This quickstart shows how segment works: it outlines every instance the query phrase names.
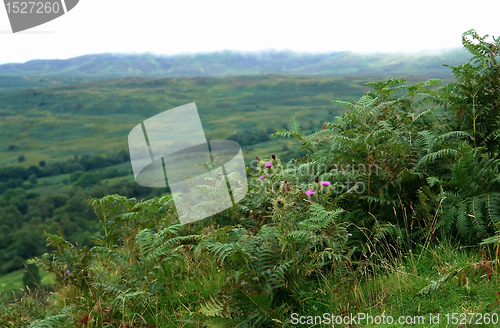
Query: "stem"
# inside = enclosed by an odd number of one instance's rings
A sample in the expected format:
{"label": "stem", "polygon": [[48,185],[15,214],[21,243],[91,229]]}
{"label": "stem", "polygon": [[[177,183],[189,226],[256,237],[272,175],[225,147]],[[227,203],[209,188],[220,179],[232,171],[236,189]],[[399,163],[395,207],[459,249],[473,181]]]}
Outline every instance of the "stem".
{"label": "stem", "polygon": [[473,104],[473,124],[474,142],[474,148],[477,148],[476,139],[476,123],[475,106],[475,93],[472,98]]}
{"label": "stem", "polygon": [[500,293],[498,288],[499,286],[499,268],[500,262],[499,264],[500,245],[500,241],[498,241],[496,247],[495,258],[496,284],[496,288],[495,292],[498,303],[500,303]]}
{"label": "stem", "polygon": [[[475,100],[476,96],[479,91],[478,89],[474,94],[471,93],[473,104],[473,124],[474,142],[474,148],[477,148],[476,137],[476,119],[477,117],[475,113]],[[472,80],[472,85],[474,85],[473,81]]]}
{"label": "stem", "polygon": [[108,240],[107,236],[108,238],[107,221],[107,216],[103,210],[101,208],[101,212],[103,216],[103,224],[105,235],[106,243],[106,247],[109,247]]}

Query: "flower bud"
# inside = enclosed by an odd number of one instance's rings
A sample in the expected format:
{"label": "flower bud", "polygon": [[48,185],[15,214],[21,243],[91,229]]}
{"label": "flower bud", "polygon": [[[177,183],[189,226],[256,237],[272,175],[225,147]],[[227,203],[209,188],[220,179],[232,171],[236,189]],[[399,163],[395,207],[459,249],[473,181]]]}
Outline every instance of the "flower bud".
{"label": "flower bud", "polygon": [[272,154],[274,155],[271,155],[271,159],[272,157],[271,161],[272,165],[277,166],[279,162],[278,157],[277,159],[276,155]]}
{"label": "flower bud", "polygon": [[275,207],[279,208],[283,208],[285,204],[284,202],[285,201],[280,198],[278,198],[275,202]]}

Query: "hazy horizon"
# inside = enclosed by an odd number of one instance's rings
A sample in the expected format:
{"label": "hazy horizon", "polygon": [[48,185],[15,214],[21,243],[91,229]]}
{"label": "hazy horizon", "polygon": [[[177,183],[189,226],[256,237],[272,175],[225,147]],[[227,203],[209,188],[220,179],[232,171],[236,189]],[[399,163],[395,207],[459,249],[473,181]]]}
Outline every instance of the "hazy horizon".
{"label": "hazy horizon", "polygon": [[266,49],[250,51],[244,51],[228,49],[224,49],[213,51],[183,52],[172,54],[158,53],[149,51],[141,52],[112,52],[92,53],[88,53],[66,58],[35,58],[24,61],[7,61],[5,62],[0,59],[0,65],[9,64],[21,64],[37,60],[64,60],[91,55],[102,55],[107,54],[129,56],[151,55],[157,57],[193,56],[200,55],[204,55],[224,53],[235,53],[245,55],[255,55],[273,53],[294,53],[298,55],[326,55],[345,52],[348,52],[359,55],[393,55],[398,54],[422,56],[431,55],[438,55],[457,50],[463,49],[462,45],[456,47],[452,47],[437,49],[429,49],[409,51],[353,51],[349,50],[333,51],[317,51],[313,52],[301,51],[295,51],[287,49]]}

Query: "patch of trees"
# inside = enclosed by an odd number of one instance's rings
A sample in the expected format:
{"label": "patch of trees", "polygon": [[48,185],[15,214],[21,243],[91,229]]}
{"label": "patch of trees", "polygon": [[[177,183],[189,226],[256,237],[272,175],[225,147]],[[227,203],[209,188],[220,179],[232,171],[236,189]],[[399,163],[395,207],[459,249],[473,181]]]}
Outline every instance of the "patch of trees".
{"label": "patch of trees", "polygon": [[271,128],[266,131],[262,130],[255,130],[251,131],[247,130],[246,131],[233,134],[226,139],[228,140],[232,140],[236,142],[242,146],[247,146],[256,144],[270,140],[270,134],[275,133],[274,129]]}
{"label": "patch of trees", "polygon": [[[86,172],[126,162],[130,159],[128,151],[122,150],[120,152],[106,156],[94,155],[95,156],[85,155],[81,156],[75,155],[73,159],[66,161],[47,163],[43,160],[39,162],[39,166],[32,165],[27,168],[15,166],[4,167],[0,168],[0,194],[4,193],[6,190],[16,188],[30,188],[37,184],[38,178],[78,172]],[[87,180],[77,181],[77,185],[83,187],[90,187],[103,179],[121,176],[130,173],[126,170],[109,169],[103,173],[90,173],[86,175]],[[25,180],[30,184],[24,184]]]}
{"label": "patch of trees", "polygon": [[39,166],[33,165],[27,168],[16,166],[4,167],[0,168],[0,182],[6,182],[10,180],[21,179],[25,181],[33,174],[38,178],[63,174],[72,173],[80,170],[83,171],[89,171],[122,163],[130,160],[128,151],[122,150],[120,152],[106,156],[94,155],[82,155],[80,158],[77,154],[72,160],[47,163],[44,161],[40,161]]}
{"label": "patch of trees", "polygon": [[[50,163],[41,160],[38,166],[31,166],[27,168],[16,166],[0,168],[0,275],[23,268],[26,260],[31,257],[42,254],[47,251],[46,242],[44,232],[56,234],[59,230],[70,242],[76,242],[81,246],[92,244],[91,240],[100,230],[95,214],[87,201],[89,197],[102,197],[109,194],[120,194],[128,197],[147,198],[158,196],[170,189],[155,189],[143,187],[132,181],[109,184],[103,184],[102,180],[131,174],[130,170],[112,168],[96,171],[98,169],[122,163],[129,160],[129,153],[124,151],[106,156],[91,155],[75,156],[72,160]],[[47,195],[40,195],[29,190],[37,185],[37,178],[71,173],[70,177],[65,183],[71,185],[69,191]]]}
{"label": "patch of trees", "polygon": [[[95,184],[86,189],[75,185],[68,192],[48,195],[39,195],[22,188],[14,188],[6,190],[0,197],[0,258],[0,275],[23,268],[26,260],[34,256],[38,256],[48,251],[45,238],[44,232],[56,234],[60,231],[66,239],[81,246],[93,246],[92,239],[102,231],[92,207],[88,203],[89,197],[102,197],[109,194],[119,194],[127,197],[148,198],[160,196],[165,189],[143,187],[132,181],[107,185]],[[86,172],[81,177],[90,173]]]}

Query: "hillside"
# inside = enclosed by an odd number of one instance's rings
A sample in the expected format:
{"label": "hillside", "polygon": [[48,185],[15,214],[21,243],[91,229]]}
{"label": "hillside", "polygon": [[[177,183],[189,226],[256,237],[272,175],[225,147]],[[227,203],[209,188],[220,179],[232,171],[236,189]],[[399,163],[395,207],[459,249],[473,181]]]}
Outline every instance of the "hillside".
{"label": "hillside", "polygon": [[179,77],[208,76],[217,77],[235,75],[262,74],[287,74],[332,76],[389,75],[415,75],[441,77],[451,77],[450,70],[441,64],[457,65],[469,60],[472,56],[462,49],[455,49],[438,53],[402,54],[393,53],[365,54],[342,52],[319,54],[298,53],[287,51],[271,51],[255,53],[247,53],[228,51],[211,53],[162,56],[147,54],[92,54],[64,60],[33,60],[22,64],[16,63],[0,65],[0,76],[35,76],[39,77],[58,76],[80,76],[108,78],[115,77]]}
{"label": "hillside", "polygon": [[[467,63],[453,67],[455,80],[442,86],[437,79],[421,80],[380,77],[322,77],[279,75],[239,76],[219,78],[132,78],[16,90],[1,93],[4,138],[15,144],[6,147],[10,152],[25,151],[27,157],[0,168],[0,328],[137,327],[158,328],[169,327],[322,327],[499,327],[500,316],[500,147],[497,140],[500,133],[500,37],[491,44],[471,29],[463,34],[463,44],[475,56],[477,66]],[[158,111],[183,103],[196,100],[208,137],[234,139],[243,144],[245,153],[259,156],[244,174],[222,172],[226,177],[204,175],[209,185],[188,184],[203,197],[179,209],[179,195],[164,188],[155,194],[131,180],[128,153],[115,152],[130,126]],[[228,186],[245,187],[246,196],[231,207],[209,217],[202,217]],[[278,140],[296,140],[293,149],[304,151],[288,162]],[[25,162],[42,155],[53,155],[52,160],[27,167]],[[193,223],[181,225],[177,213],[187,207]],[[287,129],[279,129],[271,139],[268,134],[292,117]],[[73,158],[62,161],[66,155],[77,152]],[[82,155],[85,149],[97,154]]]}

